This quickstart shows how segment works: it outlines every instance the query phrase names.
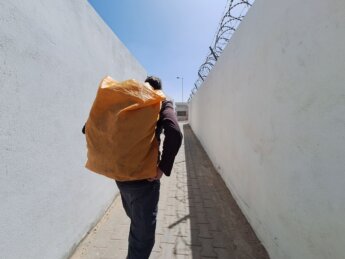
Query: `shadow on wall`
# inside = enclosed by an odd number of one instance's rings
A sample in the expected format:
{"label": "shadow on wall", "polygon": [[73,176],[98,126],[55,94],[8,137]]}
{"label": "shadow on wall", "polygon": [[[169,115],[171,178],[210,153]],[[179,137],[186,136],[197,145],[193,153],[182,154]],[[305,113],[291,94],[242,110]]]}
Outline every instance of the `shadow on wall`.
{"label": "shadow on wall", "polygon": [[[169,226],[169,228],[175,227],[181,222],[189,221],[191,236],[184,238],[185,243],[190,247],[193,259],[205,257],[216,258],[244,258],[267,259],[269,257],[265,249],[257,238],[251,227],[237,205],[219,174],[217,173],[203,148],[193,132],[188,123],[183,126],[187,176],[188,197],[184,197],[183,203],[189,210],[189,214]],[[178,185],[183,185],[183,182]]]}

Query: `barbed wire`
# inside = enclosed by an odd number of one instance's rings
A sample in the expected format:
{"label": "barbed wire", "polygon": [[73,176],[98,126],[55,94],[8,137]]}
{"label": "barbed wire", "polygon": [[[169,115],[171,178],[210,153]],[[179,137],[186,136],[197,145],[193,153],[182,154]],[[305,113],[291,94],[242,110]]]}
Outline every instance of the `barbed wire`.
{"label": "barbed wire", "polygon": [[195,82],[188,100],[188,102],[191,100],[193,95],[195,94],[214,66],[224,49],[228,44],[233,34],[236,30],[238,26],[255,0],[228,0],[223,16],[219,25],[213,41],[209,49],[205,62],[199,67],[197,80]]}

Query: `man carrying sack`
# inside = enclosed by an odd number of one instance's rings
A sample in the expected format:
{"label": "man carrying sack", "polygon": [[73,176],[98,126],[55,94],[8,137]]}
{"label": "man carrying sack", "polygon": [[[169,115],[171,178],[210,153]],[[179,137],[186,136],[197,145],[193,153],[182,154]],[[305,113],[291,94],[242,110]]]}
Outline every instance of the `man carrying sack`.
{"label": "man carrying sack", "polygon": [[[144,85],[134,80],[129,80],[122,82],[117,82],[109,77],[104,78],[100,85],[88,119],[83,129],[87,141],[88,153],[87,168],[92,171],[114,179],[120,191],[123,207],[127,215],[131,219],[127,259],[146,259],[150,256],[155,240],[155,234],[160,185],[160,179],[163,174],[170,176],[175,157],[181,145],[182,136],[173,107],[173,103],[165,99],[160,78],[151,76],[146,78]],[[165,137],[163,142],[162,153],[159,152],[160,138],[162,131]]]}

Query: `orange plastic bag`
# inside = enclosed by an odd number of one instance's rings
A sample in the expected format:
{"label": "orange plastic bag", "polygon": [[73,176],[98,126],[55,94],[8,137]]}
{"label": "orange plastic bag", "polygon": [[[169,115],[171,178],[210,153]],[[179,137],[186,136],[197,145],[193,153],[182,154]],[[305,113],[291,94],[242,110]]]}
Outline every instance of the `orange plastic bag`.
{"label": "orange plastic bag", "polygon": [[125,181],[145,179],[154,177],[156,173],[158,154],[158,145],[155,135],[156,124],[158,119],[161,106],[161,102],[166,98],[161,90],[155,90],[147,83],[141,83],[135,80],[129,80],[122,82],[118,82],[109,77],[105,77],[101,82],[88,119],[86,123],[86,138],[88,151],[87,156],[86,168],[92,171],[120,181]]}

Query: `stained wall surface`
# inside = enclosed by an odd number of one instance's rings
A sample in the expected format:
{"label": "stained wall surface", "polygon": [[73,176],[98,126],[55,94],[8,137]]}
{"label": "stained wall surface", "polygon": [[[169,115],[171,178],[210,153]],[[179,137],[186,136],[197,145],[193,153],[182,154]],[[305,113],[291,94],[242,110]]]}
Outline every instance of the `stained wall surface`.
{"label": "stained wall surface", "polygon": [[0,258],[12,259],[43,258],[65,258],[91,227],[102,215],[118,192],[114,181],[87,171],[84,167],[86,159],[86,142],[81,130],[93,102],[99,81],[107,74],[118,80],[133,78],[143,80],[147,74],[145,70],[101,19],[87,2],[83,0],[36,1],[0,0],[0,201]]}
{"label": "stained wall surface", "polygon": [[257,0],[249,12],[206,80],[190,103],[190,124],[246,216],[273,259],[318,259],[329,258],[340,259],[345,257],[345,175],[345,89],[344,85],[345,79],[345,2],[340,0],[325,1],[321,0],[292,1]]}

